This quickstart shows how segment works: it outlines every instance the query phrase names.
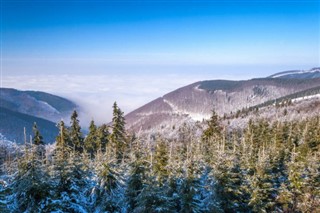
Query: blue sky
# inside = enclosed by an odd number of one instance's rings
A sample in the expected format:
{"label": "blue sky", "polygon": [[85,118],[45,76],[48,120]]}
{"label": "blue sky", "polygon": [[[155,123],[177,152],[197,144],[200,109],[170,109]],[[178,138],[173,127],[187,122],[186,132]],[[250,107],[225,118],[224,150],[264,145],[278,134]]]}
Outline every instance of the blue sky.
{"label": "blue sky", "polygon": [[[318,0],[269,0],[224,1],[220,0],[144,0],[136,1],[132,0],[118,1],[113,0],[87,1],[60,0],[54,1],[2,0],[1,27],[2,67],[1,86],[42,90],[72,97],[83,96],[82,84],[86,84],[91,90],[86,93],[104,95],[106,99],[119,99],[125,109],[129,111],[175,88],[194,81],[217,78],[240,79],[270,75],[275,72],[291,69],[308,69],[314,66],[319,66],[320,8]],[[58,79],[53,85],[42,83],[51,76],[53,81],[63,74],[73,86],[60,85]],[[89,82],[88,79],[105,79],[100,76],[107,78],[108,90],[101,89],[102,85]],[[133,94],[125,94],[132,88],[133,78],[140,89]],[[149,83],[153,79],[158,79],[156,92],[151,87],[155,84]],[[101,100],[98,104],[107,105],[111,103]],[[27,76],[29,81],[21,82]],[[138,102],[136,97],[141,97]]]}

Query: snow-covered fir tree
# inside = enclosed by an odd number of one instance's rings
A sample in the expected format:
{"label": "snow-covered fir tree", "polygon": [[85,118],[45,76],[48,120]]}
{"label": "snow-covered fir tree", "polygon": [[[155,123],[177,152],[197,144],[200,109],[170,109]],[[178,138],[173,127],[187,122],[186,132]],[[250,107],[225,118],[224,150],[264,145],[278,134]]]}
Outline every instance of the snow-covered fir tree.
{"label": "snow-covered fir tree", "polygon": [[6,212],[149,212],[280,212],[320,212],[320,116],[299,121],[282,122],[278,121],[271,123],[264,119],[250,120],[245,129],[232,129],[220,123],[220,119],[215,112],[203,127],[187,124],[181,125],[173,136],[162,135],[158,132],[142,135],[129,132],[125,129],[125,121],[123,113],[115,102],[113,106],[113,121],[110,127],[105,124],[98,126],[91,120],[88,134],[84,139],[77,113],[73,113],[70,127],[66,126],[62,120],[58,123],[59,133],[56,139],[56,143],[45,148],[44,142],[37,125],[33,125],[33,138],[22,146],[18,154],[13,158],[3,155],[0,179],[0,212]]}

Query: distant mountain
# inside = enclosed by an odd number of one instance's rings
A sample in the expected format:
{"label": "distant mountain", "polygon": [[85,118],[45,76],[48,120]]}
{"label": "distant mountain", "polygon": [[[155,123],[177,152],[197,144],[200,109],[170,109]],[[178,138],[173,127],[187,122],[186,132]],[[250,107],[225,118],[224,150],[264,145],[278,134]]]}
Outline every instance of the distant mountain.
{"label": "distant mountain", "polygon": [[33,134],[32,129],[34,122],[36,122],[45,142],[50,143],[54,142],[58,132],[56,125],[58,121],[64,118],[69,117],[73,110],[77,108],[76,104],[64,98],[43,92],[35,91],[20,91],[15,89],[5,88],[0,88],[0,133],[10,141],[15,141],[19,144],[24,143],[24,134],[23,129],[26,128],[27,132],[27,139],[29,142],[29,136]]}
{"label": "distant mountain", "polygon": [[46,119],[55,122],[59,121],[60,119],[70,115],[73,110],[77,108],[76,104],[64,98],[47,93],[43,92],[35,91],[21,91],[14,89],[4,88],[0,88],[0,107],[13,111],[29,115]]}
{"label": "distant mountain", "polygon": [[24,126],[26,129],[26,134],[28,143],[29,141],[30,135],[33,135],[32,129],[34,122],[36,122],[39,130],[44,139],[45,143],[53,143],[55,140],[55,138],[58,134],[58,128],[56,127],[56,123],[40,118],[25,114],[17,112],[1,107],[0,108],[0,133],[5,136],[6,140],[14,141],[19,144],[24,144]]}
{"label": "distant mountain", "polygon": [[192,121],[201,121],[210,117],[212,108],[221,116],[228,114],[236,114],[242,110],[287,96],[315,88],[320,85],[320,78],[281,78],[276,77],[272,78],[265,78],[240,81],[215,80],[198,82],[181,88],[167,94],[149,103],[126,115],[127,127],[135,131],[152,129],[153,128],[165,128],[171,126],[178,126],[180,123]]}
{"label": "distant mountain", "polygon": [[290,101],[292,102],[299,100],[309,99],[312,97],[320,97],[320,86],[316,86],[318,87],[315,87],[305,90],[284,96],[271,100],[268,101],[258,105],[249,108],[255,109],[253,108],[259,108],[266,107],[272,105],[279,104]]}
{"label": "distant mountain", "polygon": [[298,121],[319,116],[320,112],[320,87],[296,93],[291,95],[285,96],[278,99],[269,101],[260,105],[253,107],[250,109],[241,111],[241,112],[233,116],[227,116],[222,122],[232,128],[240,128],[245,127],[249,120],[263,119],[267,120],[271,123],[275,121],[281,121],[281,122],[298,120]]}
{"label": "distant mountain", "polygon": [[296,79],[305,79],[320,78],[320,67],[316,67],[309,70],[296,70],[280,72],[270,76],[268,77],[272,78],[279,78]]}

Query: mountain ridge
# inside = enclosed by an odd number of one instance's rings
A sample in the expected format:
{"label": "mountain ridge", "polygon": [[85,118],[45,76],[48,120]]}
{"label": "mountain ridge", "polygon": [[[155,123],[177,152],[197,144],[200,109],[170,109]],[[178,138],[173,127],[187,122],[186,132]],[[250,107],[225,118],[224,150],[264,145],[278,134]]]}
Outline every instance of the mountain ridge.
{"label": "mountain ridge", "polygon": [[320,76],[320,67],[315,67],[308,70],[297,70],[285,71],[274,74],[268,77],[271,78],[290,78],[288,79],[297,78],[303,79],[308,78],[319,78]]}
{"label": "mountain ridge", "polygon": [[[241,110],[256,106],[274,100],[304,91],[312,90],[320,85],[320,78],[315,78],[303,75],[302,77],[298,76],[287,78],[273,78],[269,77],[263,78],[256,78],[248,80],[235,81],[227,80],[213,80],[199,81],[177,89],[162,96],[142,106],[126,115],[127,124],[127,128],[131,129],[135,131],[152,129],[152,127],[162,127],[185,121],[193,120],[194,122],[209,118],[213,109],[221,116],[225,114],[234,114]],[[318,72],[317,68],[313,68],[314,73]]]}
{"label": "mountain ridge", "polygon": [[34,123],[36,123],[38,128],[46,143],[54,143],[55,139],[58,134],[58,128],[56,127],[56,123],[49,121],[45,119],[22,113],[14,111],[1,107],[0,108],[0,132],[7,140],[14,141],[18,144],[24,144],[24,128],[26,128],[26,134],[28,142],[29,140],[29,136],[34,134],[32,128]]}
{"label": "mountain ridge", "polygon": [[7,109],[30,115],[52,121],[52,122],[56,122],[63,118],[69,115],[72,111],[78,107],[76,104],[64,98],[51,94],[39,91],[23,91],[11,88],[0,88],[0,106]]}
{"label": "mountain ridge", "polygon": [[76,104],[64,98],[48,93],[37,91],[22,91],[11,88],[0,88],[0,133],[7,139],[11,141],[15,141],[19,144],[24,143],[24,128],[26,128],[27,138],[29,141],[29,135],[33,135],[32,128],[34,123],[36,123],[46,143],[53,143],[58,133],[58,129],[55,124],[60,120],[69,117],[72,111],[78,107]]}

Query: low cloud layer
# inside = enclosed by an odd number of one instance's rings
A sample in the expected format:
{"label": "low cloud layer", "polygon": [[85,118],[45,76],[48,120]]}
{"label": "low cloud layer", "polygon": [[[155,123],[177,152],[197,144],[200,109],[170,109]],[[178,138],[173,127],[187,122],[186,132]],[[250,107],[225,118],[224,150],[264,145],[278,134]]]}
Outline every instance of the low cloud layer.
{"label": "low cloud layer", "polygon": [[36,72],[32,72],[28,74],[24,72],[20,73],[11,73],[7,70],[1,74],[1,87],[13,88],[23,90],[33,90],[42,91],[61,96],[70,99],[80,106],[80,120],[83,126],[87,126],[92,118],[98,124],[110,122],[112,118],[112,104],[116,101],[122,110],[126,114],[145,104],[178,88],[198,81],[214,79],[228,79],[237,80],[270,75],[278,71],[286,70],[290,67],[279,68],[278,66],[274,67],[235,67],[194,67],[180,67],[175,71],[168,69],[159,70],[151,72],[145,71],[132,71],[130,72],[126,70],[121,72],[110,71],[106,72],[80,72],[77,74],[70,72],[64,72],[70,74],[64,74],[51,72],[56,74],[40,74]]}
{"label": "low cloud layer", "polygon": [[81,107],[80,118],[82,125],[87,126],[90,120],[94,119],[98,124],[110,122],[112,117],[112,104],[116,101],[122,110],[127,113],[145,104],[150,101],[178,88],[200,80],[208,79],[208,76],[193,75],[181,76],[173,74],[157,75],[140,75],[129,74],[125,75],[44,75],[2,76],[2,87],[16,88],[22,90],[32,90],[43,91],[65,97],[77,103]]}

